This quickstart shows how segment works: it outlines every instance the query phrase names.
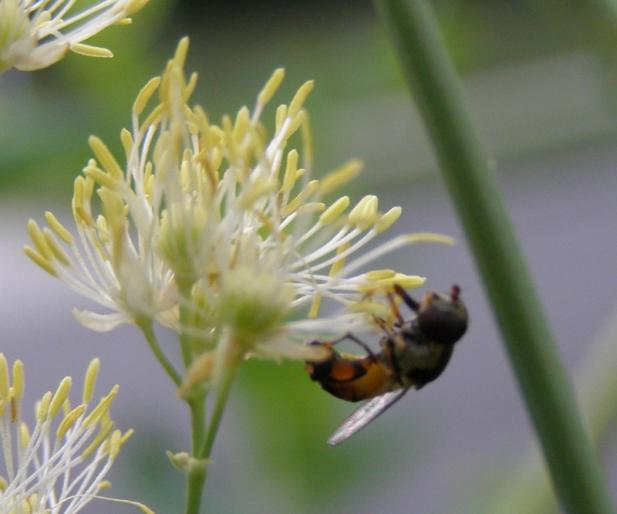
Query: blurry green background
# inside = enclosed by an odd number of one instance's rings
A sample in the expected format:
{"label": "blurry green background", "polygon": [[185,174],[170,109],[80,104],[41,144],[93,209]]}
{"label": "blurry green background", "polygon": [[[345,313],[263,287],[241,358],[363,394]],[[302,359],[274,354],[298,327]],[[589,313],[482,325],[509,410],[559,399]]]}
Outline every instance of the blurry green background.
{"label": "blurry green background", "polygon": [[[119,129],[128,124],[132,100],[148,78],[159,73],[183,34],[191,37],[188,70],[199,70],[200,80],[194,98],[214,119],[253,103],[257,92],[276,66],[287,68],[286,80],[274,101],[286,102],[304,79],[315,78],[317,86],[309,101],[315,143],[316,169],[320,175],[350,157],[363,158],[367,170],[353,186],[352,196],[379,193],[383,207],[402,205],[405,210],[398,232],[431,230],[453,234],[461,243],[455,248],[417,247],[398,252],[378,265],[429,277],[429,288],[443,289],[460,282],[471,313],[471,327],[443,378],[420,393],[412,394],[371,427],[336,450],[325,446],[325,439],[354,407],[329,397],[308,380],[301,364],[250,362],[244,367],[227,411],[206,490],[206,512],[219,514],[270,513],[398,513],[443,514],[481,512],[485,500],[512,471],[522,450],[531,445],[532,435],[460,230],[438,178],[430,150],[388,44],[368,2],[219,2],[152,0],[130,27],[112,28],[90,42],[110,47],[117,57],[99,62],[72,54],[52,68],[31,74],[10,72],[0,78],[0,214],[3,352],[25,361],[32,398],[96,354],[102,356],[104,385],[121,383],[116,415],[121,426],[132,426],[138,431],[111,474],[114,495],[141,500],[160,513],[180,512],[184,483],[164,457],[164,449],[180,451],[188,447],[187,414],[134,330],[128,328],[108,334],[93,334],[73,323],[69,307],[86,304],[26,262],[20,255],[28,217],[41,218],[45,209],[67,213],[73,180],[90,156],[86,137],[95,132],[119,153]],[[491,150],[513,216],[568,365],[575,369],[616,299],[617,197],[614,57],[616,40],[611,20],[594,2],[442,0],[433,2],[450,49],[465,84],[475,118]],[[617,485],[617,447],[609,437],[603,447],[612,485]],[[89,513],[111,512],[108,504],[91,505]]]}

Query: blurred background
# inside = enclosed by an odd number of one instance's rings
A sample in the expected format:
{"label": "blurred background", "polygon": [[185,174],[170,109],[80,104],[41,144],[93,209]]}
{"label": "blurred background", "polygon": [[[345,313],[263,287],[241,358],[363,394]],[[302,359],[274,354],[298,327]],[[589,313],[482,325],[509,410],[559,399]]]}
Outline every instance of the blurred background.
{"label": "blurred background", "polygon": [[[11,72],[0,77],[0,303],[1,349],[11,359],[25,360],[29,398],[40,395],[66,374],[78,375],[94,355],[102,358],[101,390],[118,382],[122,387],[113,412],[121,427],[134,427],[137,433],[110,474],[113,495],[142,501],[160,513],[177,513],[183,500],[183,480],[168,462],[163,450],[181,451],[189,448],[187,414],[136,330],[128,327],[108,334],[94,334],[74,322],[70,308],[88,304],[33,266],[22,254],[28,217],[40,220],[47,209],[67,215],[73,180],[90,156],[86,137],[97,133],[119,154],[119,129],[128,125],[132,100],[148,78],[159,73],[183,34],[192,37],[188,70],[199,70],[200,80],[194,99],[215,119],[252,102],[274,67],[285,66],[288,75],[274,103],[286,102],[302,81],[315,78],[317,86],[309,101],[315,140],[316,170],[321,175],[352,156],[365,160],[366,170],[353,187],[352,196],[378,193],[383,210],[398,204],[405,209],[395,231],[435,231],[453,235],[460,242],[456,247],[416,246],[392,254],[377,265],[429,277],[427,287],[440,290],[459,282],[471,316],[471,326],[443,377],[418,393],[412,393],[366,430],[335,450],[324,441],[355,406],[330,397],[309,381],[300,363],[249,362],[242,370],[223,423],[206,489],[205,511],[212,514],[416,513],[421,514],[488,513],[491,497],[510,481],[522,454],[533,445],[533,434],[465,241],[440,179],[418,116],[411,103],[390,48],[368,1],[249,1],[153,0],[128,28],[113,28],[90,42],[112,48],[116,58],[97,62],[72,54],[53,68],[30,74]],[[592,349],[598,330],[614,312],[617,295],[617,146],[614,19],[594,3],[570,1],[434,0],[439,21],[464,83],[475,119],[491,151],[503,191],[565,361],[574,373]],[[614,491],[617,487],[617,442],[609,426],[599,447]],[[86,513],[133,512],[130,508],[93,503]],[[603,362],[617,371],[617,350]],[[600,406],[610,421],[617,404]]]}

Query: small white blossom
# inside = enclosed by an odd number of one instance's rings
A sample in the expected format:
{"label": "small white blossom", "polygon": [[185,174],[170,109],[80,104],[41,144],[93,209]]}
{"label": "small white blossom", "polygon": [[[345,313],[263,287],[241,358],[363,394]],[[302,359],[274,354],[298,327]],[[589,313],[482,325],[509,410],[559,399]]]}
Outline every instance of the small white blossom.
{"label": "small white blossom", "polygon": [[[80,245],[50,212],[45,215],[49,227],[41,230],[33,220],[28,227],[34,247],[25,249],[30,259],[77,291],[113,311],[107,314],[77,312],[78,320],[93,329],[108,330],[121,323],[139,323],[151,319],[191,337],[194,355],[216,348],[220,340],[243,344],[243,354],[303,358],[316,350],[301,343],[316,333],[340,334],[351,329],[362,330],[372,326],[370,298],[397,284],[409,288],[421,286],[425,278],[386,270],[360,272],[371,260],[404,245],[422,241],[450,242],[449,238],[432,234],[402,235],[362,255],[359,250],[391,227],[401,214],[400,206],[380,213],[377,197],[369,194],[353,205],[346,195],[326,204],[325,198],[357,175],[361,164],[352,160],[319,180],[311,177],[311,135],[303,105],[314,84],[310,81],[301,86],[289,104],[277,107],[273,135],[269,137],[259,118],[284,77],[283,69],[277,69],[258,96],[253,111],[243,106],[233,120],[225,115],[219,125],[212,123],[201,108],[188,105],[197,76],[185,77],[183,69],[189,42],[184,38],[162,76],[154,78],[140,92],[133,106],[132,129],[121,132],[126,164],[122,166],[97,137],[89,140],[95,156],[75,183],[73,210]],[[326,318],[317,318],[322,298],[339,306],[339,312]],[[98,215],[92,206],[95,193],[102,206]],[[286,320],[304,308],[305,319]],[[158,101],[145,113],[158,91]]]}
{"label": "small white blossom", "polygon": [[143,7],[149,0],[96,0],[80,12],[74,13],[75,0],[0,0],[0,72],[12,68],[30,71],[50,66],[59,60],[70,50],[80,54],[96,57],[111,57],[112,53],[107,49],[83,44],[83,42],[111,25],[130,22],[130,15]]}
{"label": "small white blossom", "polygon": [[[117,385],[97,403],[92,402],[99,365],[98,359],[93,360],[86,373],[81,400],[77,406],[71,407],[68,399],[71,388],[71,380],[69,376],[62,380],[54,393],[47,391],[37,403],[35,410],[35,423],[31,430],[23,420],[22,403],[25,384],[23,364],[16,360],[12,367],[12,384],[9,378],[8,366],[4,355],[0,354],[0,439],[4,469],[0,478],[0,512],[7,514],[71,514],[80,512],[85,505],[98,496],[99,491],[109,485],[105,478],[125,441],[131,436],[132,431],[124,432],[113,429],[114,424],[109,415],[110,406],[118,390]],[[134,502],[127,502],[141,507],[144,512],[150,511]]]}

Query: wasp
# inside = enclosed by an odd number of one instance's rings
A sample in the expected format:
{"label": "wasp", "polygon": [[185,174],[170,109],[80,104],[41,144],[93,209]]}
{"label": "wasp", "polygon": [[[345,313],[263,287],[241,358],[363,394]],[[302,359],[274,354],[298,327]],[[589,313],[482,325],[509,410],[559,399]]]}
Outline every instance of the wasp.
{"label": "wasp", "polygon": [[[455,343],[465,334],[469,322],[466,308],[460,297],[461,288],[455,284],[448,293],[427,292],[419,303],[401,287],[396,285],[394,291],[413,313],[411,319],[405,320],[399,310],[392,295],[387,295],[396,321],[389,327],[383,320],[375,319],[385,332],[379,343],[381,350],[376,353],[364,342],[350,333],[334,341],[314,341],[309,344],[320,346],[328,351],[326,358],[317,362],[307,362],[306,367],[311,379],[319,383],[324,390],[341,399],[352,402],[368,400],[341,425],[327,442],[333,446],[343,442],[383,413],[411,389],[419,389],[439,377],[446,367],[452,355]],[[359,355],[336,352],[334,346],[346,340],[350,340],[362,348],[367,354]]]}

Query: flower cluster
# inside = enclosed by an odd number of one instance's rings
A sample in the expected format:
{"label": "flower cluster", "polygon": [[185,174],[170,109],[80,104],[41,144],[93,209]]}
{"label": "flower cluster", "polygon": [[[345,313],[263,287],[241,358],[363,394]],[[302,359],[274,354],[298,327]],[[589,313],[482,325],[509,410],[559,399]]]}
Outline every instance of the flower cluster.
{"label": "flower cluster", "polygon": [[[380,213],[377,197],[369,194],[353,205],[346,195],[327,203],[323,199],[353,178],[360,171],[360,162],[349,161],[320,180],[311,177],[311,132],[303,105],[314,83],[304,83],[289,103],[277,107],[271,138],[259,118],[284,78],[284,70],[276,70],[257,97],[255,109],[241,108],[234,119],[224,115],[220,124],[213,123],[199,106],[191,107],[188,102],[196,84],[196,74],[187,78],[183,70],[189,41],[183,39],[161,77],[152,78],[138,94],[132,109],[132,129],[121,131],[125,165],[121,165],[100,138],[89,138],[94,157],[75,181],[72,208],[78,236],[74,237],[51,212],[46,214],[47,227],[42,228],[30,220],[29,231],[33,246],[24,250],[34,262],[78,292],[112,311],[108,314],[76,311],[77,320],[94,330],[109,330],[122,323],[142,324],[154,320],[192,338],[194,356],[216,347],[216,342],[230,339],[241,345],[240,354],[303,358],[316,350],[296,341],[304,341],[308,332],[337,334],[372,326],[371,298],[396,284],[409,288],[420,286],[425,279],[384,269],[360,274],[360,269],[384,253],[417,241],[451,242],[449,238],[432,234],[401,235],[358,257],[359,250],[394,224],[401,214],[400,206]],[[316,318],[323,298],[339,306],[340,313],[321,319]],[[304,319],[285,322],[292,310],[304,307],[309,315]]]}
{"label": "flower cluster", "polygon": [[47,67],[58,61],[70,50],[77,53],[94,57],[111,57],[112,53],[107,49],[88,45],[83,42],[111,25],[131,23],[129,16],[143,7],[149,0],[97,0],[79,13],[71,13],[76,3],[72,0],[0,0],[0,72],[12,68],[29,71]]}
{"label": "flower cluster", "polygon": [[[0,354],[0,436],[4,465],[3,477],[0,477],[0,512],[9,514],[28,513],[72,514],[77,512],[98,495],[99,491],[109,485],[104,479],[123,445],[132,433],[113,429],[114,424],[109,415],[110,407],[118,389],[118,385],[92,406],[93,395],[99,368],[99,360],[93,360],[87,369],[80,403],[73,407],[69,401],[72,380],[69,376],[62,380],[54,393],[46,392],[36,404],[34,427],[30,428],[23,420],[22,403],[25,385],[24,370],[21,361],[15,361],[12,367],[12,380],[10,380],[8,365],[4,355]],[[151,512],[134,502],[127,502],[138,506],[145,512]]]}

